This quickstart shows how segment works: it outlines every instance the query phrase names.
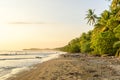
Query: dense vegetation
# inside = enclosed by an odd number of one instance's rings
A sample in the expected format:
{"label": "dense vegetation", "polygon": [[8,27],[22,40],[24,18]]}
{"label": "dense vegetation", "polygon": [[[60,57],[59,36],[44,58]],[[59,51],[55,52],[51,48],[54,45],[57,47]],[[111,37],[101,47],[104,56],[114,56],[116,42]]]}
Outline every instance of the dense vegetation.
{"label": "dense vegetation", "polygon": [[120,0],[112,0],[112,2],[110,6],[110,9],[109,10],[105,10],[102,12],[100,17],[98,17],[94,14],[94,10],[90,9],[89,9],[85,19],[88,19],[88,24],[95,26],[93,30],[86,33],[84,33],[79,37],[72,40],[68,43],[69,44],[59,49],[65,51],[72,53],[80,52],[83,53],[87,53],[97,55],[113,55],[120,56]]}

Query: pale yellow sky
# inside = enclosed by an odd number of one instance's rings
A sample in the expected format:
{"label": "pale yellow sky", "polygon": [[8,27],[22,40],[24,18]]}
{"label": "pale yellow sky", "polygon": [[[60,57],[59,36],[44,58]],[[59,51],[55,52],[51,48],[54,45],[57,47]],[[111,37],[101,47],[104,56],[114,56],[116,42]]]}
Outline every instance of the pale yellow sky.
{"label": "pale yellow sky", "polygon": [[[96,9],[96,13],[99,14],[103,11],[103,10],[108,9],[108,2],[104,0],[98,0],[100,1],[94,0],[87,1],[83,0],[0,0],[0,50],[18,50],[26,48],[51,48],[60,47],[65,45],[72,39],[80,36],[82,32],[87,32],[87,31],[92,29],[93,27],[86,24],[86,22],[88,21],[84,20],[86,12],[89,8],[94,9]],[[97,4],[95,5],[92,4]]]}
{"label": "pale yellow sky", "polygon": [[[75,26],[79,26],[81,25],[77,25],[73,24],[75,25],[61,24],[1,24],[0,27],[0,50],[18,50],[26,48],[51,48],[60,47],[65,45],[72,39],[76,37],[80,36],[80,30],[76,30],[74,27]],[[80,28],[84,30],[82,31],[85,31],[85,28]],[[68,26],[70,27],[65,27]]]}

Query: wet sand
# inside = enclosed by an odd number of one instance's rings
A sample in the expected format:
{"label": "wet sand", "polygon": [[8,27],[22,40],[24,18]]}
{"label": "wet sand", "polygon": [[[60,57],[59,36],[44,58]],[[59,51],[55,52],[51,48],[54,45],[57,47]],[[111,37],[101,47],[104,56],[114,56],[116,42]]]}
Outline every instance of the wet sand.
{"label": "wet sand", "polygon": [[47,61],[40,64],[35,65],[34,68],[29,70],[30,71],[25,71],[12,76],[11,78],[7,79],[8,80],[120,80],[120,60],[119,58],[111,57],[100,57],[88,56],[80,54],[63,54],[65,55],[61,55],[60,58]]}

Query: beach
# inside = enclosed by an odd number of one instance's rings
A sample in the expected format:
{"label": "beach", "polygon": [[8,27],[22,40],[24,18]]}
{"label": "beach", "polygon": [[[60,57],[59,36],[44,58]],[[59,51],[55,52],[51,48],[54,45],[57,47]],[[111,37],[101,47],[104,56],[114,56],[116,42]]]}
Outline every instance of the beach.
{"label": "beach", "polygon": [[20,72],[29,70],[35,67],[33,67],[33,66],[39,63],[41,63],[52,59],[59,58],[57,57],[61,54],[65,54],[63,52],[49,51],[42,51],[44,52],[38,51],[20,51],[18,54],[18,51],[16,55],[16,51],[12,52],[11,51],[7,51],[7,52],[0,53],[0,80],[5,80],[10,77]]}
{"label": "beach", "polygon": [[120,60],[119,58],[111,57],[102,57],[88,56],[81,54],[62,54],[59,58],[50,60],[33,66],[33,68],[29,70],[21,72],[7,79],[8,80],[120,80]]}

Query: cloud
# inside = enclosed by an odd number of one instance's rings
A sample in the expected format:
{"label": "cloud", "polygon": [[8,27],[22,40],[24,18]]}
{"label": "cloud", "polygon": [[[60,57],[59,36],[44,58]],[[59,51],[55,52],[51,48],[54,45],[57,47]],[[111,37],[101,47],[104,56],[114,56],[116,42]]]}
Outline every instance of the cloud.
{"label": "cloud", "polygon": [[11,22],[7,24],[47,24],[49,23],[39,22],[24,22],[21,21],[17,22]]}

